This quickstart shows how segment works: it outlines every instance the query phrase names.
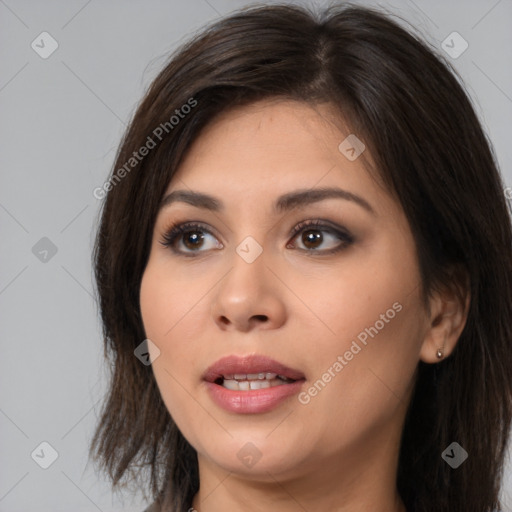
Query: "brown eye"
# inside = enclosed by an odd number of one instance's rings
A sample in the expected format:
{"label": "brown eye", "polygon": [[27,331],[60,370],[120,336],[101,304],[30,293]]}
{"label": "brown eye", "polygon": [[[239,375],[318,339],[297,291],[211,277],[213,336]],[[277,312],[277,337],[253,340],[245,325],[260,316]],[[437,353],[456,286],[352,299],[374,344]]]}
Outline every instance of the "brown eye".
{"label": "brown eye", "polygon": [[[301,250],[300,244],[304,246],[303,251],[318,255],[327,254],[331,254],[341,250],[350,245],[354,242],[354,238],[345,228],[335,227],[325,221],[316,220],[318,221],[307,221],[300,223],[292,232],[293,239],[298,238],[301,234],[299,247],[296,242],[291,244],[291,248],[297,248]],[[328,247],[321,247],[326,244]]]}
{"label": "brown eye", "polygon": [[184,233],[182,239],[185,246],[190,249],[195,249],[201,246],[204,240],[204,236],[196,231],[189,231]]}
{"label": "brown eye", "polygon": [[[211,231],[201,224],[191,223],[186,223],[173,226],[165,233],[160,243],[166,247],[168,247],[178,254],[182,254],[186,256],[194,256],[212,248],[222,248],[222,245],[211,232]],[[207,242],[210,237],[213,241],[208,248]]]}
{"label": "brown eye", "polygon": [[[354,242],[354,238],[345,228],[335,227],[322,221],[307,221],[297,225],[292,234],[294,239],[301,235],[298,247],[296,242],[287,245],[287,248],[298,249],[307,253],[322,255],[338,252]],[[201,224],[195,223],[185,223],[172,226],[165,234],[160,242],[164,246],[169,248],[177,254],[190,257],[194,257],[211,249],[220,249],[224,247],[209,229]],[[208,248],[208,238],[213,241]]]}
{"label": "brown eye", "polygon": [[302,240],[305,246],[309,249],[316,249],[318,245],[320,245],[323,240],[323,236],[319,230],[306,230],[308,231],[303,231],[302,236]]}

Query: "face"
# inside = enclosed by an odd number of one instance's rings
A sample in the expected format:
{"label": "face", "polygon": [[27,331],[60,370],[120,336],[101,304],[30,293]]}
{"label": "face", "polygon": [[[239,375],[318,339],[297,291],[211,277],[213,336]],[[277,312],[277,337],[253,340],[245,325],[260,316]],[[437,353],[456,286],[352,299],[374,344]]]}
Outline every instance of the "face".
{"label": "face", "polygon": [[283,477],[304,474],[316,467],[332,470],[376,457],[395,440],[396,449],[427,322],[420,297],[420,279],[414,240],[402,209],[365,169],[361,157],[355,159],[346,133],[337,128],[328,105],[311,106],[291,101],[266,101],[222,114],[201,133],[168,186],[165,196],[178,191],[213,196],[213,201],[178,194],[164,201],[155,224],[149,260],[141,283],[140,302],[146,336],[151,340],[152,368],[163,399],[178,428],[197,451],[201,463],[264,481],[271,475]]}

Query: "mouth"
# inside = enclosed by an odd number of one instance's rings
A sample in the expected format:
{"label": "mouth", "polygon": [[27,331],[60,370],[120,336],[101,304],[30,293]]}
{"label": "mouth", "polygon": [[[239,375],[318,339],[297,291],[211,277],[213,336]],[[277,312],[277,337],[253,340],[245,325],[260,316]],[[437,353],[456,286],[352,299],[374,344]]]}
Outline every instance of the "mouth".
{"label": "mouth", "polygon": [[262,372],[255,374],[228,374],[217,378],[213,383],[230,390],[237,391],[244,391],[264,389],[289,384],[297,381],[286,377],[285,376],[270,372]]}
{"label": "mouth", "polygon": [[305,382],[305,376],[301,371],[289,367],[266,356],[251,354],[253,355],[239,356],[233,355],[222,358],[208,368],[203,375],[209,397],[219,407],[232,414],[261,414],[270,412],[298,393]]}
{"label": "mouth", "polygon": [[230,356],[222,358],[208,368],[202,378],[206,381],[223,387],[226,389],[234,391],[246,391],[263,389],[292,384],[298,381],[305,380],[304,374],[298,370],[289,367],[283,364],[265,356],[252,354],[247,356]]}

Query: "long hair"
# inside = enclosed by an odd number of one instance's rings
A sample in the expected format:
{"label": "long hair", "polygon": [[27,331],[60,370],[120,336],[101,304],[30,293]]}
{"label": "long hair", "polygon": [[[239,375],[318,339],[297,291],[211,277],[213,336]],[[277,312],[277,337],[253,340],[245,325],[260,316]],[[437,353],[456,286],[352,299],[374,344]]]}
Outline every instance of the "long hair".
{"label": "long hair", "polygon": [[[197,455],[177,427],[162,401],[152,370],[133,355],[145,337],[139,304],[140,283],[147,262],[159,202],[191,143],[218,113],[267,98],[287,98],[314,105],[327,102],[365,143],[380,177],[404,210],[416,243],[424,298],[443,285],[470,293],[471,300],[466,324],[453,353],[439,364],[418,363],[418,376],[403,427],[396,486],[409,512],[490,512],[497,508],[512,412],[512,232],[510,216],[494,154],[458,75],[430,45],[378,10],[350,5],[330,7],[318,14],[303,7],[276,5],[246,8],[212,24],[176,51],[146,92],[122,140],[109,181],[97,190],[97,196],[105,196],[94,252],[94,269],[104,334],[105,352],[112,370],[106,399],[89,451],[116,488],[125,480],[147,484],[152,498],[166,511],[186,512],[199,486]],[[454,470],[440,457],[443,450],[456,440],[470,455],[461,466]]]}

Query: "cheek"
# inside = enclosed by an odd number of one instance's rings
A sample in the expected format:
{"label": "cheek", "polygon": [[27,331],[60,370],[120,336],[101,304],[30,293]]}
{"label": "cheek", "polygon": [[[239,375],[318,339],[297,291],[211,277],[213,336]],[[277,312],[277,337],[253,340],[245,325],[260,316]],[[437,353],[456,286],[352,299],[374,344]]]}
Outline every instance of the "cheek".
{"label": "cheek", "polygon": [[367,266],[342,267],[339,272],[332,272],[323,280],[317,280],[314,287],[307,283],[300,289],[296,287],[297,295],[304,298],[303,302],[313,314],[304,316],[313,318],[317,325],[319,335],[330,340],[326,345],[333,349],[342,348],[361,333],[360,339],[364,341],[366,329],[376,328],[379,333],[389,332],[391,326],[404,316],[400,311],[404,303],[416,294],[410,283],[414,282],[414,274],[402,271],[398,272],[390,266],[384,269],[381,261],[378,271],[374,272]]}
{"label": "cheek", "polygon": [[146,336],[151,339],[154,334],[153,331],[153,326],[157,325],[158,311],[160,303],[154,300],[155,293],[159,290],[155,282],[151,277],[151,275],[147,267],[141,281],[139,300],[142,319],[143,324]]}
{"label": "cheek", "polygon": [[[200,283],[191,279],[186,271],[179,272],[155,258],[154,262],[150,259],[143,276],[140,289],[140,306],[144,326],[147,337],[161,343],[166,344],[166,340],[170,340],[175,337],[175,333],[183,323],[187,322],[189,314],[200,305],[199,301],[204,292]],[[195,286],[194,282],[200,285]]]}
{"label": "cheek", "polygon": [[[325,283],[324,293],[307,294],[308,304],[321,320],[323,336],[317,336],[315,343],[311,347],[314,358],[309,362],[313,368],[313,383],[320,379],[317,388],[327,401],[325,405],[338,401],[336,396],[350,396],[364,402],[375,404],[396,393],[401,396],[405,393],[418,362],[424,313],[420,299],[419,276],[413,253],[406,246],[400,254],[388,248],[375,256],[374,263],[368,260],[362,264],[355,261]],[[329,392],[324,393],[323,381],[328,381]],[[337,377],[331,378],[333,372]]]}
{"label": "cheek", "polygon": [[[319,430],[305,436],[313,443],[318,438],[329,440],[326,446],[327,452],[341,447],[351,440],[363,439],[375,429],[382,429],[384,425],[396,418],[396,412],[408,402],[408,395],[418,360],[418,344],[414,341],[419,338],[417,315],[418,301],[411,296],[397,301],[392,301],[398,295],[392,294],[377,305],[374,296],[368,304],[369,308],[364,319],[357,305],[352,303],[337,319],[340,336],[330,336],[327,344],[318,343],[313,352],[311,379],[300,398],[304,416],[320,418],[329,417],[331,421],[313,422]],[[350,318],[350,311],[360,315],[357,322]],[[385,320],[380,319],[382,313]]]}
{"label": "cheek", "polygon": [[186,314],[197,299],[183,297],[182,287],[176,285],[176,281],[172,279],[161,268],[150,261],[142,278],[140,292],[140,305],[145,334],[159,349],[159,356],[153,360],[152,369],[163,401],[176,422],[184,417],[189,418],[190,414],[189,407],[190,397],[185,388],[189,387],[186,380],[194,361],[194,355],[187,338],[191,335],[184,327],[186,323]]}
{"label": "cheek", "polygon": [[200,280],[191,277],[189,273],[172,271],[166,264],[150,261],[142,278],[140,292],[140,305],[145,334],[160,349],[160,356],[155,360],[153,367],[155,374],[165,376],[165,372],[178,376],[181,383],[185,377],[189,380],[195,375],[192,370],[197,371],[197,356],[203,348],[199,345],[204,340],[205,324],[207,320],[207,303],[205,295],[211,286],[204,279]]}

